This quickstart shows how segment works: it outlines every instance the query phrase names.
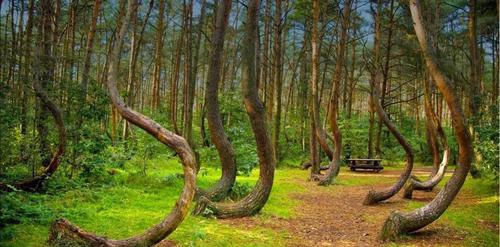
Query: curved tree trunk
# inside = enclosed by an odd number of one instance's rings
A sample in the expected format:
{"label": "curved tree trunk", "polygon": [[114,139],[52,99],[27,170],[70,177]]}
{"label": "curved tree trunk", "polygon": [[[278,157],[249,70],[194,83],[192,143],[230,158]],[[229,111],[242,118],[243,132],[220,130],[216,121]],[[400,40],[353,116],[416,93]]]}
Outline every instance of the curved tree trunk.
{"label": "curved tree trunk", "polygon": [[[416,177],[412,176],[407,184],[402,198],[411,199],[413,191],[414,190],[432,191],[435,186],[441,181],[444,176],[449,159],[450,150],[448,145],[447,140],[439,119],[432,109],[432,104],[430,100],[430,89],[429,80],[424,80],[425,91],[424,100],[426,115],[426,126],[429,137],[430,137],[428,141],[433,157],[433,170],[430,175],[428,180],[424,182],[420,181]],[[437,139],[438,136],[444,149],[442,161],[438,160],[436,165],[436,155],[439,160],[439,143]]]}
{"label": "curved tree trunk", "polygon": [[230,203],[223,203],[211,202],[203,198],[200,199],[194,213],[197,214],[212,215],[218,218],[228,218],[241,217],[253,215],[260,211],[267,201],[271,191],[273,183],[275,166],[275,161],[273,156],[271,142],[266,130],[265,115],[264,108],[258,96],[256,65],[256,52],[255,48],[257,33],[257,19],[259,0],[253,0],[248,3],[247,18],[245,26],[245,34],[242,53],[243,57],[242,80],[242,88],[245,107],[250,120],[257,146],[260,168],[259,180],[253,190],[244,198],[238,202]]}
{"label": "curved tree trunk", "polygon": [[[425,122],[426,130],[426,134],[427,144],[433,160],[433,165],[432,170],[429,177],[433,177],[437,173],[440,168],[439,145],[437,138],[437,127],[434,123],[431,116],[432,112],[432,105],[430,101],[429,96],[428,90],[426,87],[424,97],[424,106],[426,118]],[[423,79],[426,81],[428,80]],[[425,83],[428,84],[428,82]]]}
{"label": "curved tree trunk", "polygon": [[410,145],[392,122],[387,115],[383,109],[380,103],[378,85],[382,76],[380,70],[376,69],[376,74],[374,77],[376,81],[370,80],[372,95],[369,97],[379,117],[394,136],[406,152],[406,164],[404,170],[395,184],[389,188],[381,191],[370,190],[365,199],[363,203],[365,205],[372,205],[384,200],[388,199],[398,193],[404,185],[410,176],[413,168],[413,164],[414,154],[412,149]]}
{"label": "curved tree trunk", "polygon": [[215,30],[212,36],[212,44],[205,98],[206,110],[209,127],[211,141],[215,145],[221,161],[222,173],[220,180],[211,188],[205,191],[200,190],[196,193],[213,201],[219,201],[226,197],[230,191],[235,181],[236,173],[236,163],[234,150],[224,130],[223,124],[221,119],[218,98],[218,85],[221,78],[221,67],[223,58],[224,38],[232,2],[231,0],[224,0],[218,4]]}
{"label": "curved tree trunk", "polygon": [[196,164],[195,155],[185,139],[167,130],[151,119],[133,110],[127,106],[117,90],[116,83],[118,72],[118,58],[121,51],[121,44],[128,28],[131,13],[137,8],[137,4],[136,0],[129,0],[125,22],[120,29],[111,55],[107,84],[108,90],[113,103],[121,115],[128,121],[144,130],[161,142],[169,147],[174,149],[182,160],[184,172],[184,188],[178,200],[169,215],[158,224],[150,228],[141,234],[124,240],[114,240],[92,234],[84,231],[64,219],[59,219],[54,222],[50,231],[49,242],[56,245],[61,244],[72,244],[96,246],[150,246],[161,241],[172,232],[173,232],[182,221],[186,215],[194,194],[196,175],[195,170]]}
{"label": "curved tree trunk", "polygon": [[446,148],[443,154],[443,159],[439,166],[438,170],[431,178],[424,182],[418,181],[417,179],[411,178],[410,179],[406,186],[404,191],[403,198],[407,199],[411,199],[412,198],[412,194],[414,190],[428,191],[432,191],[435,186],[441,181],[444,176],[448,162],[449,162],[449,156],[450,152],[449,148]]}
{"label": "curved tree trunk", "polygon": [[473,153],[471,142],[471,137],[460,105],[459,100],[456,96],[449,79],[442,71],[435,56],[428,43],[425,30],[421,18],[418,0],[410,0],[409,3],[415,31],[428,68],[435,84],[443,96],[451,113],[451,118],[457,140],[459,147],[459,154],[457,167],[450,179],[432,201],[426,205],[411,212],[405,213],[397,212],[393,212],[386,221],[380,235],[381,239],[394,239],[403,234],[416,231],[428,225],[440,217],[451,203],[460,190],[465,180],[470,169]]}
{"label": "curved tree trunk", "polygon": [[52,115],[55,121],[58,130],[59,140],[57,151],[53,155],[48,165],[41,174],[32,178],[10,184],[7,184],[0,182],[0,190],[10,191],[14,188],[21,190],[30,191],[34,191],[38,190],[49,177],[56,171],[60,164],[61,158],[65,151],[66,141],[66,131],[61,113],[58,108],[48,96],[46,92],[44,91],[35,79],[33,85],[36,95]]}
{"label": "curved tree trunk", "polygon": [[[32,33],[33,21],[33,15],[34,3],[30,2],[29,13],[27,24],[27,40],[26,45],[27,63],[34,65],[35,74],[39,74],[41,77],[33,79],[33,86],[35,94],[41,101],[43,110],[40,114],[47,111],[51,113],[57,126],[59,138],[57,150],[50,159],[50,150],[42,154],[47,157],[48,163],[42,162],[44,169],[40,175],[24,180],[8,184],[0,182],[0,190],[9,191],[16,189],[28,191],[37,191],[49,177],[56,171],[60,164],[61,158],[65,151],[66,141],[66,130],[64,124],[62,115],[59,109],[56,105],[49,97],[42,84],[46,84],[54,79],[51,75],[53,72],[53,63],[47,61],[52,61],[53,55],[50,48],[51,36],[52,34],[50,25],[52,16],[50,1],[42,1],[40,4],[43,14],[42,23],[42,37],[43,41],[40,48],[36,50],[37,57],[33,61],[30,55],[32,48],[30,41]],[[44,132],[47,131],[45,122],[40,124]],[[45,119],[46,115],[39,115],[40,119]],[[22,90],[27,91],[27,87]]]}
{"label": "curved tree trunk", "polygon": [[338,112],[339,104],[338,102],[341,79],[344,65],[344,57],[347,43],[349,24],[349,19],[351,8],[351,0],[347,0],[344,4],[342,23],[339,45],[337,49],[336,64],[332,82],[333,88],[330,105],[331,112],[330,116],[330,120],[335,148],[330,164],[329,168],[324,176],[320,178],[319,185],[329,185],[338,174],[340,169],[341,149],[342,149],[341,134],[338,124]]}

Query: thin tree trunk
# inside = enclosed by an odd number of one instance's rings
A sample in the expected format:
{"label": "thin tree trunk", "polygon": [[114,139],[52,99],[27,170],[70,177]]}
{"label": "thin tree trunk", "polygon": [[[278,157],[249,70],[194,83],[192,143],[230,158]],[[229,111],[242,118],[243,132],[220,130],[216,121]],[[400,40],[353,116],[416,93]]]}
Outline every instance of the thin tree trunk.
{"label": "thin tree trunk", "polygon": [[[87,41],[85,49],[84,66],[83,64],[82,80],[80,85],[80,89],[77,109],[78,113],[76,122],[76,126],[82,126],[84,122],[84,111],[87,98],[88,85],[90,78],[90,71],[92,52],[93,54],[94,39],[96,30],[97,20],[100,12],[101,6],[101,0],[96,0],[94,3],[91,22],[87,34]],[[77,157],[79,156],[80,150],[74,148],[72,156],[72,171],[75,167]],[[81,132],[75,131],[73,134],[73,145],[77,146],[79,145]]]}
{"label": "thin tree trunk", "polygon": [[184,41],[186,46],[184,50],[184,84],[183,119],[183,127],[182,129],[183,137],[187,139],[191,146],[193,147],[192,130],[192,117],[194,97],[194,87],[193,82],[196,82],[190,78],[194,75],[192,74],[193,64],[193,53],[192,49],[193,35],[193,0],[185,0],[184,9],[185,7],[185,13],[184,20],[186,27],[185,32],[186,32]]}
{"label": "thin tree trunk", "polygon": [[273,145],[274,157],[276,161],[279,161],[280,153],[279,145],[280,133],[281,122],[282,100],[282,90],[283,86],[282,77],[283,72],[282,67],[282,28],[284,25],[281,20],[282,12],[282,0],[276,0],[275,3],[274,30],[273,45],[273,49],[274,59],[273,63],[274,67],[274,84],[276,91],[276,112],[274,120],[273,137]]}
{"label": "thin tree trunk", "polygon": [[[350,23],[351,0],[346,0],[344,3],[341,32],[340,35],[339,44],[337,48],[336,61],[332,82],[333,87],[330,104],[330,122],[335,148],[329,167],[324,176],[320,178],[319,185],[329,185],[335,179],[339,172],[340,168],[341,153],[342,149],[341,133],[338,124],[338,114],[339,104],[338,100],[340,96],[340,87],[341,79],[345,62],[344,60],[348,36],[348,31]],[[347,71],[345,71],[346,75]]]}
{"label": "thin tree trunk", "polygon": [[263,48],[263,52],[261,62],[260,77],[259,82],[260,80],[259,86],[262,92],[262,97],[266,106],[268,101],[267,94],[268,79],[269,63],[269,54],[270,32],[270,28],[271,22],[270,18],[271,0],[266,0],[265,12],[263,17],[264,19],[264,31]]}
{"label": "thin tree trunk", "polygon": [[[391,0],[390,3],[389,13],[390,13],[389,21],[389,25],[387,38],[387,42],[385,58],[383,70],[383,78],[381,88],[381,104],[383,108],[385,104],[386,95],[388,90],[387,87],[387,83],[390,77],[390,63],[391,57],[392,39],[394,20],[395,13],[394,12],[394,0]],[[375,143],[375,154],[377,157],[381,157],[383,153],[381,147],[382,122],[380,118],[379,119],[378,126]]]}
{"label": "thin tree trunk", "polygon": [[317,144],[319,137],[318,131],[319,123],[318,81],[319,58],[318,43],[318,28],[320,12],[320,5],[319,0],[313,0],[313,22],[311,42],[312,50],[312,66],[310,84],[311,82],[311,106],[310,111],[312,115],[311,122],[312,133],[310,143],[311,148],[311,168],[310,179],[314,179],[320,172],[319,168],[320,164],[317,148]]}
{"label": "thin tree trunk", "polygon": [[[381,28],[382,0],[377,0],[377,8],[376,13],[374,18],[375,20],[375,29],[373,55],[373,65],[377,71],[380,67],[380,50]],[[374,126],[375,118],[374,120],[376,110],[374,104],[373,105],[374,100],[371,96],[374,94],[372,86],[370,88],[370,101],[369,105],[370,113],[369,119],[368,142],[368,158],[372,158],[373,154],[373,142]],[[376,79],[376,73],[371,73],[370,81],[374,82]],[[380,122],[382,120],[379,118]],[[379,85],[376,86],[379,87]]]}
{"label": "thin tree trunk", "polygon": [[[351,62],[349,78],[348,95],[347,117],[349,119],[350,119],[352,115],[352,111],[354,92],[356,82],[355,79],[356,58],[356,44],[357,46],[356,37],[356,25],[353,25],[353,38],[351,52]],[[354,9],[358,8],[357,7],[357,3],[355,7]]]}
{"label": "thin tree trunk", "polygon": [[[32,46],[31,48],[33,26],[34,10],[34,0],[30,0],[28,8],[28,16],[25,33],[26,37],[25,42],[22,47],[24,51],[24,67],[22,77],[22,81],[20,81],[21,87],[21,134],[23,137],[27,137],[28,131],[28,94],[27,96],[28,91],[25,82],[33,79],[31,71],[32,63]],[[28,160],[28,156],[26,146],[27,143],[23,140],[20,146],[20,161],[22,162]]]}
{"label": "thin tree trunk", "polygon": [[161,73],[163,61],[163,44],[164,28],[165,30],[164,23],[165,0],[159,0],[159,6],[158,17],[156,27],[155,49],[155,65],[153,75],[152,105],[152,109],[155,111],[158,109],[160,100],[160,87]]}
{"label": "thin tree trunk", "polygon": [[[130,107],[134,107],[135,97],[136,93],[134,89],[136,88],[135,84],[137,79],[136,74],[138,57],[140,53],[140,49],[142,44],[144,32],[154,5],[154,0],[150,0],[148,9],[140,30],[138,34],[136,31],[137,17],[137,13],[133,13],[131,17],[131,26],[133,31],[132,35],[131,50],[131,57],[129,61],[129,66],[127,86],[127,103]],[[123,127],[122,138],[125,140],[128,136],[131,130],[128,122],[124,120]]]}
{"label": "thin tree trunk", "polygon": [[437,130],[438,126],[434,125],[432,114],[434,114],[432,107],[430,81],[433,78],[428,78],[427,75],[424,79],[424,108],[426,119],[425,118],[426,134],[427,144],[431,155],[433,159],[433,169],[430,175],[431,178],[437,173],[440,168],[440,162],[439,145],[437,137]]}
{"label": "thin tree trunk", "polygon": [[[35,80],[40,80],[40,88],[45,91],[54,78],[54,60],[52,52],[53,35],[52,28],[52,19],[54,16],[54,8],[52,5],[52,1],[45,0],[40,2],[39,2],[41,10],[40,33],[40,48],[38,52],[43,53],[38,56],[41,67]],[[40,108],[37,112],[37,127],[40,151],[41,155],[42,165],[46,167],[50,164],[51,159],[50,154],[50,148],[47,139],[48,135],[47,118],[49,109],[47,107],[40,99]]]}
{"label": "thin tree trunk", "polygon": [[181,52],[183,48],[183,44],[185,24],[183,24],[183,27],[177,43],[176,52],[174,60],[174,68],[172,76],[170,95],[170,118],[173,129],[176,134],[180,134],[177,123],[177,108],[178,86],[180,74]]}

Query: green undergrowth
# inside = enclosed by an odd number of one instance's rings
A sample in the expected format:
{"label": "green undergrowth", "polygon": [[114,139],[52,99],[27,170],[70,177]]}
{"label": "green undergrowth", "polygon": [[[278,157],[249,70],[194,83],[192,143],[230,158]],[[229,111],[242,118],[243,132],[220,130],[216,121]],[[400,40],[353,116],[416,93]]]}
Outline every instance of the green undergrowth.
{"label": "green undergrowth", "polygon": [[[58,177],[54,178],[54,184],[49,183],[49,189],[45,193],[37,194],[18,192],[3,194],[2,201],[14,207],[1,213],[3,217],[11,221],[1,228],[0,239],[0,246],[45,246],[50,224],[54,219],[63,217],[86,230],[112,238],[124,238],[136,234],[161,221],[173,206],[183,188],[182,167],[174,160],[154,160],[146,175],[139,171],[129,173],[122,170],[113,171],[114,175],[110,175],[109,182],[103,185],[94,185],[86,184],[72,187],[67,184],[61,185],[63,179]],[[175,232],[168,237],[182,246],[230,246],[235,243],[245,243],[245,246],[283,246],[289,234],[285,231],[273,230],[261,226],[239,227],[209,218],[189,215]],[[255,217],[257,221],[264,221],[276,218],[288,219],[293,217],[298,202],[290,198],[290,193],[306,191],[294,179],[303,179],[301,171],[294,169],[277,169],[274,186],[268,202],[259,215]],[[254,169],[250,176],[238,176],[236,188],[232,195],[235,199],[243,197],[251,190],[258,178],[258,169]],[[220,175],[220,170],[209,168],[203,168],[198,175],[198,186],[206,188],[217,181]],[[10,215],[5,215],[7,211]]]}
{"label": "green undergrowth", "polygon": [[[141,232],[162,220],[175,203],[183,186],[182,168],[177,160],[160,158],[149,160],[147,174],[140,169],[134,170],[131,166],[113,170],[106,178],[107,183],[97,183],[77,184],[59,174],[50,181],[46,192],[37,194],[18,192],[1,195],[0,203],[8,203],[10,208],[0,207],[0,222],[7,222],[0,226],[0,246],[45,246],[51,222],[57,218],[64,217],[86,230],[112,238],[124,238]],[[286,246],[293,237],[286,229],[276,229],[267,224],[277,218],[284,219],[294,218],[302,202],[294,199],[294,194],[308,192],[306,180],[309,172],[293,168],[277,168],[272,192],[268,202],[260,213],[253,217],[253,221],[244,221],[237,224],[230,221],[188,215],[182,224],[167,238],[174,241],[180,246],[234,246],[236,242],[238,246]],[[478,180],[468,178],[460,195],[466,199],[455,202],[435,224],[445,224],[465,236],[464,246],[498,246],[498,192],[489,180],[484,179]],[[337,186],[359,186],[382,185],[393,183],[397,176],[380,176],[373,173],[352,173],[342,166],[342,171],[334,185],[326,188],[317,187],[335,194]],[[232,195],[234,199],[241,198],[251,190],[258,178],[259,169],[254,169],[249,176],[238,176],[236,188]],[[198,177],[198,186],[206,188],[217,181],[220,175],[220,169],[202,167]],[[421,206],[421,202],[409,201],[407,205],[408,210]],[[386,170],[401,169],[401,163]]]}

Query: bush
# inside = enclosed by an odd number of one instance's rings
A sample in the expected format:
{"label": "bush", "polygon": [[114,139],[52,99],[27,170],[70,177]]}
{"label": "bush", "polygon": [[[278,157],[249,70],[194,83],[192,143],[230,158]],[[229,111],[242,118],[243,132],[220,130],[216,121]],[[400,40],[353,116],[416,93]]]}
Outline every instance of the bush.
{"label": "bush", "polygon": [[229,195],[229,198],[233,200],[238,200],[244,197],[250,193],[253,187],[253,186],[248,183],[245,183],[235,182]]}

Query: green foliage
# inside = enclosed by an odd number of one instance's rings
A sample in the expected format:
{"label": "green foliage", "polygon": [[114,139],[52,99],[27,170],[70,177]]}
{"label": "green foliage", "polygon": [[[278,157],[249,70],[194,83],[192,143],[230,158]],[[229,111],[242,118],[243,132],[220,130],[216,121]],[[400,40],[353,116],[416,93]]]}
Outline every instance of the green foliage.
{"label": "green foliage", "polygon": [[244,197],[248,194],[249,194],[253,187],[253,185],[251,185],[248,183],[243,183],[236,181],[232,188],[232,189],[229,196],[231,200],[238,200]]}
{"label": "green foliage", "polygon": [[52,212],[49,208],[42,204],[42,200],[44,196],[30,196],[29,194],[21,192],[12,192],[6,193],[0,192],[0,241],[8,240],[14,238],[14,233],[11,228],[6,228],[8,225],[32,223],[46,224],[48,220],[54,217]]}
{"label": "green foliage", "polygon": [[[231,94],[221,95],[220,99],[221,103],[221,114],[222,122],[225,123],[224,129],[233,147],[236,156],[237,170],[237,174],[247,176],[251,173],[252,169],[258,165],[258,160],[255,140],[249,123],[248,118],[241,101],[237,100],[239,94]],[[214,145],[207,147],[199,148],[202,166],[216,167],[220,167],[220,160]]]}
{"label": "green foliage", "polygon": [[499,141],[498,130],[496,125],[485,125],[487,126],[482,126],[475,129],[476,133],[476,139],[474,144],[475,154],[475,163],[479,168],[481,173],[492,178],[498,183],[499,173],[499,154],[500,146]]}

